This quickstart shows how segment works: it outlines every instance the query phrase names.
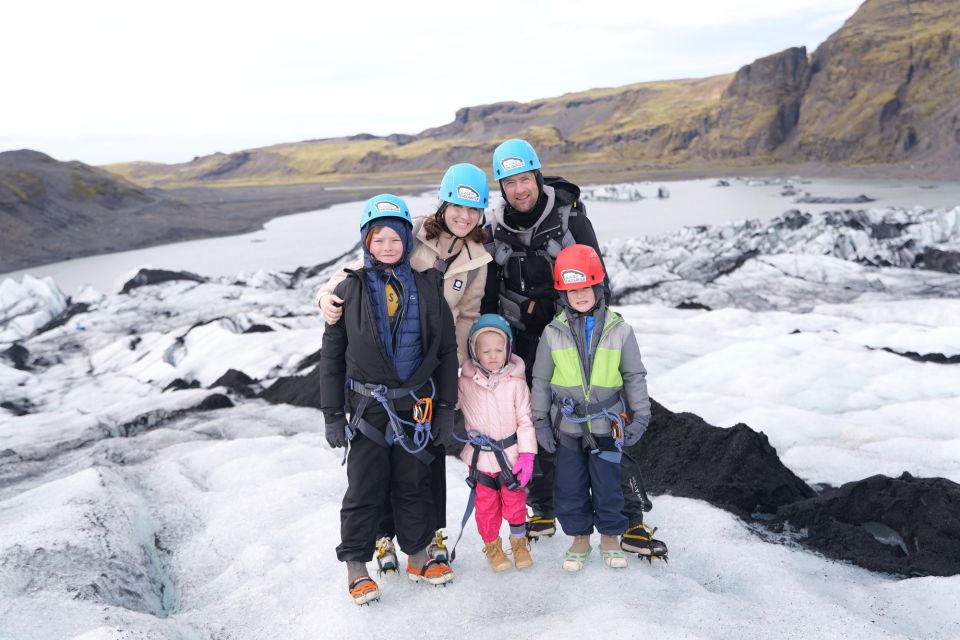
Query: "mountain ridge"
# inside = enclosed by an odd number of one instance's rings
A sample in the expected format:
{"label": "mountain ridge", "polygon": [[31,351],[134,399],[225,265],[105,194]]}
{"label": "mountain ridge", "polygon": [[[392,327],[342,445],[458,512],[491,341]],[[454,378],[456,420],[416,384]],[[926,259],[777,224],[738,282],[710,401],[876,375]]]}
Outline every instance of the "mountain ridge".
{"label": "mountain ridge", "polygon": [[543,160],[552,165],[592,166],[598,169],[641,172],[659,168],[731,170],[761,166],[821,163],[844,165],[922,164],[933,169],[960,157],[960,3],[929,0],[866,0],[842,26],[811,54],[803,47],[791,47],[748,63],[733,73],[701,78],[646,82],[574,92],[524,103],[509,101],[458,108],[452,121],[416,134],[358,135],[280,144],[228,154],[213,154],[175,165],[123,163],[106,167],[134,181],[152,186],[215,184],[223,186],[337,181],[376,173],[394,175],[442,171],[449,163],[470,161],[486,167],[495,144],[508,137],[524,137],[535,145]]}

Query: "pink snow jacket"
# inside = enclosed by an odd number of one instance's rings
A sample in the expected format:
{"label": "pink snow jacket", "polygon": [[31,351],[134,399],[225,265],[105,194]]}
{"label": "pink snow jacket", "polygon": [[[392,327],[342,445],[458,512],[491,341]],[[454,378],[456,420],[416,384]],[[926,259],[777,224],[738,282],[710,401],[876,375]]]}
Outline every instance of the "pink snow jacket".
{"label": "pink snow jacket", "polygon": [[[459,381],[459,405],[463,412],[467,431],[475,430],[495,440],[501,440],[517,433],[517,444],[505,449],[505,456],[512,468],[521,452],[537,453],[537,445],[531,417],[530,393],[525,380],[523,361],[517,355],[511,355],[509,365],[502,371],[487,378],[469,358],[463,364]],[[498,473],[500,469],[493,452],[480,451],[478,466],[480,471]],[[474,446],[467,444],[461,454],[461,458],[468,466],[472,463]]]}

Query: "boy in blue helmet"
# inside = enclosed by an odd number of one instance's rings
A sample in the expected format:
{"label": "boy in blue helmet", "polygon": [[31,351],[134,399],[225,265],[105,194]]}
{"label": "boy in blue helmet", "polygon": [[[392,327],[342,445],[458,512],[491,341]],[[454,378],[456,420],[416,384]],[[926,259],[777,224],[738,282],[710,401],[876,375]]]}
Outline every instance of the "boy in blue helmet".
{"label": "boy in blue helmet", "polygon": [[[409,263],[416,272],[434,269],[442,273],[444,297],[451,311],[456,330],[458,358],[461,364],[467,360],[467,337],[472,324],[480,316],[480,306],[485,288],[487,265],[492,259],[484,247],[485,235],[483,230],[484,210],[488,205],[489,189],[487,176],[482,169],[466,162],[451,165],[444,174],[438,190],[436,210],[432,214],[413,219],[413,249],[409,256]],[[447,557],[444,529],[446,525],[446,476],[444,451],[431,444],[428,448],[436,457],[432,465],[432,485],[438,531],[428,549],[431,556],[444,561]],[[395,572],[398,566],[393,539],[395,535],[392,504],[388,496],[383,512],[377,544],[377,561],[380,572]],[[334,289],[347,275],[345,270],[337,273],[319,290],[318,303],[327,322],[336,323],[341,316],[343,300],[334,293]],[[356,270],[363,266],[362,259],[347,267]],[[457,422],[462,425],[462,414],[457,412]]]}
{"label": "boy in blue helmet", "polygon": [[430,481],[433,456],[427,448],[431,436],[441,445],[450,443],[457,392],[457,354],[453,320],[442,293],[442,282],[437,272],[413,272],[408,259],[413,248],[412,223],[404,200],[387,193],[373,198],[365,205],[361,223],[361,239],[364,249],[364,267],[350,272],[334,291],[344,302],[341,318],[325,328],[321,357],[322,384],[321,395],[328,443],[334,447],[349,447],[347,458],[348,485],[341,510],[341,542],[337,549],[338,559],[346,563],[350,596],[360,605],[380,598],[379,586],[368,576],[366,564],[373,556],[380,517],[387,493],[391,495],[399,546],[408,555],[407,576],[414,581],[441,584],[454,578],[448,563],[428,557],[427,550],[437,526]]}

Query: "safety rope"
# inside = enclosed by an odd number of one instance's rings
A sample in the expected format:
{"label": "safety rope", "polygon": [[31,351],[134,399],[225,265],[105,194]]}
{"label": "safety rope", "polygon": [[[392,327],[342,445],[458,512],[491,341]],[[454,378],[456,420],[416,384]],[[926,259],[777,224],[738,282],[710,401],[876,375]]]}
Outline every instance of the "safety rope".
{"label": "safety rope", "polygon": [[614,439],[614,443],[618,451],[621,451],[624,443],[624,429],[626,422],[626,416],[623,412],[618,414],[611,411],[607,408],[602,408],[600,412],[583,417],[577,417],[574,413],[576,409],[576,404],[571,397],[565,397],[561,399],[560,411],[562,415],[569,421],[575,424],[582,424],[596,419],[605,418],[611,422],[611,435]]}
{"label": "safety rope", "polygon": [[[370,389],[370,395],[382,405],[387,415],[389,424],[394,436],[394,442],[399,441],[404,450],[411,454],[416,454],[424,450],[432,437],[431,429],[432,417],[432,399],[436,391],[434,382],[431,377],[431,397],[418,398],[411,390],[409,394],[415,401],[413,412],[414,422],[407,421],[400,418],[392,408],[387,394],[389,390],[384,384],[380,384]],[[411,426],[414,430],[412,439],[413,443],[413,449],[406,444],[407,438],[402,425]]]}
{"label": "safety rope", "polygon": [[466,432],[466,438],[462,439],[455,433],[452,434],[454,439],[463,444],[470,444],[475,447],[485,449],[502,451],[506,450],[498,445],[499,440],[495,440],[475,429],[471,429]]}

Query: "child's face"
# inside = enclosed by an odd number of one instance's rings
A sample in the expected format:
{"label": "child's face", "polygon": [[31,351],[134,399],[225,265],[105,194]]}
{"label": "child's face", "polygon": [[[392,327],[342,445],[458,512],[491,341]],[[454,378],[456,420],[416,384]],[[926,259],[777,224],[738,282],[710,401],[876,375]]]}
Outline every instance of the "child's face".
{"label": "child's face", "polygon": [[388,227],[377,227],[372,230],[369,248],[370,253],[375,259],[384,264],[394,264],[400,260],[403,254],[403,242],[399,235],[392,229]]}
{"label": "child's face", "polygon": [[504,336],[498,332],[489,331],[478,336],[475,345],[475,354],[480,365],[487,371],[496,372],[504,367],[506,355],[506,340]]}
{"label": "child's face", "polygon": [[592,286],[567,291],[567,297],[571,307],[581,313],[587,311],[593,307],[596,302],[596,297]]}

